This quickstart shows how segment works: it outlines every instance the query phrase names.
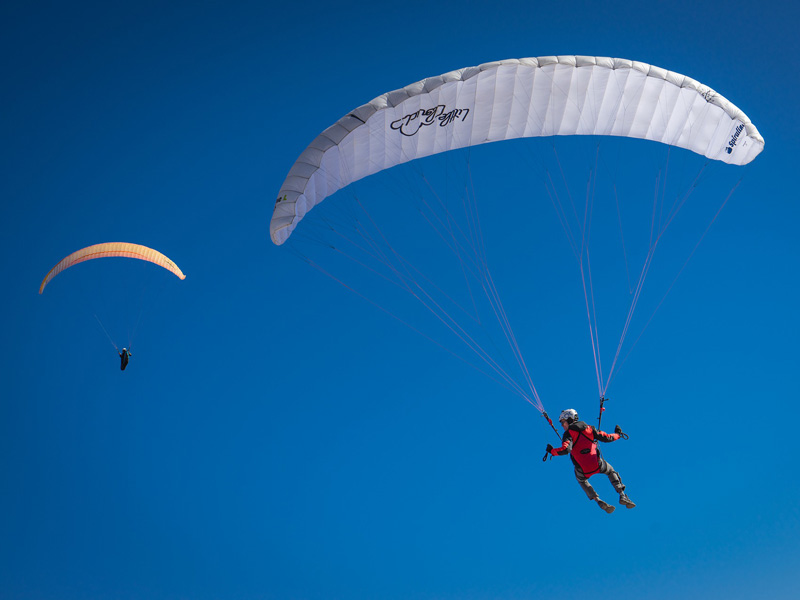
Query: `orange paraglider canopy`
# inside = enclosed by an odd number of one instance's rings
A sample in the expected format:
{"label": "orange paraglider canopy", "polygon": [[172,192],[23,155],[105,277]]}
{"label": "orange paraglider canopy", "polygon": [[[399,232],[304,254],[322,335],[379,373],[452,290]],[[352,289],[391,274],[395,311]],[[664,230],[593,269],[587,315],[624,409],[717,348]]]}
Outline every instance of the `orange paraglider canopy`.
{"label": "orange paraglider canopy", "polygon": [[126,257],[151,262],[168,270],[183,280],[185,276],[178,266],[171,260],[160,252],[142,245],[120,242],[112,242],[92,245],[77,251],[64,258],[50,270],[40,285],[39,294],[42,294],[45,287],[56,275],[74,265],[85,261],[109,257]]}

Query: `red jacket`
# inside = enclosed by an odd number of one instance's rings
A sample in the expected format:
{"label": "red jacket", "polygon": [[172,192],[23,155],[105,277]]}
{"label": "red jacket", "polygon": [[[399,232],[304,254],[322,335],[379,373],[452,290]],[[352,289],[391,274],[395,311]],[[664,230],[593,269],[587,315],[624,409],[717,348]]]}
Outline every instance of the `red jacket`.
{"label": "red jacket", "polygon": [[569,425],[562,438],[562,447],[554,448],[550,453],[555,456],[570,454],[573,463],[578,469],[579,467],[588,478],[600,471],[600,454],[597,448],[597,441],[610,442],[620,439],[620,435],[616,433],[609,434],[596,429],[582,421],[578,421]]}

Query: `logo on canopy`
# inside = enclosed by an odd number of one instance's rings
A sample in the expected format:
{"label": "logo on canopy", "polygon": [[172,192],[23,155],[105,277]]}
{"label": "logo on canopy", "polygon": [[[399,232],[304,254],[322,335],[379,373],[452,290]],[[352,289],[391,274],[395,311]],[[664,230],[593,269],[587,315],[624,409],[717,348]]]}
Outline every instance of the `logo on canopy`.
{"label": "logo on canopy", "polygon": [[438,123],[439,127],[444,127],[452,123],[457,120],[465,121],[469,113],[469,108],[457,108],[447,111],[446,105],[437,105],[436,107],[425,109],[421,109],[413,113],[406,115],[390,124],[391,128],[395,130],[399,130],[402,135],[409,136],[416,135],[422,127],[432,125]]}
{"label": "logo on canopy", "polygon": [[737,143],[739,135],[745,128],[744,124],[739,124],[736,128],[734,132],[725,149],[726,153],[731,154],[733,150]]}

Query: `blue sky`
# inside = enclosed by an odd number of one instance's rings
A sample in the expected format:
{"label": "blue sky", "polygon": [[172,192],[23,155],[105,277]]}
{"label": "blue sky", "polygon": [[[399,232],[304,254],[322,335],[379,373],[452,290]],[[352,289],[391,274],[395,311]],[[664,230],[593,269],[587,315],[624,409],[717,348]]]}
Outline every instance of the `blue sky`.
{"label": "blue sky", "polygon": [[[794,597],[800,518],[792,432],[798,367],[796,147],[798,82],[792,64],[799,10],[789,4],[678,2],[649,7],[637,2],[546,4],[500,1],[489,3],[326,4],[193,3],[5,3],[0,10],[3,74],[2,159],[3,341],[0,352],[0,583],[3,598],[517,599],[596,592],[622,599]],[[409,305],[377,291],[381,284],[343,264],[337,272],[383,307],[405,312],[449,351],[427,340],[269,241],[268,225],[275,196],[291,164],[317,134],[357,105],[419,79],[494,60],[562,53],[637,59],[691,76],[721,93],[747,112],[767,142],[764,153],[744,169],[716,168],[654,261],[628,344],[654,316],[612,384],[605,426],[621,423],[631,439],[602,448],[639,506],[607,515],[585,500],[567,459],[541,463],[544,446],[556,438],[532,406],[447,352],[467,353]],[[553,152],[539,140],[487,145],[470,155],[493,274],[543,403],[552,416],[568,406],[595,422],[597,389],[579,275],[539,179],[526,180],[526,162]],[[38,297],[38,284],[55,262],[78,248],[103,241],[130,241],[158,248],[183,268],[186,281],[133,261],[94,261],[62,274]],[[603,362],[609,363],[628,303],[614,295],[621,257],[601,242],[620,235],[598,199],[597,252],[609,267],[596,266]],[[665,159],[664,148],[643,141],[603,146],[621,185],[640,161]],[[355,186],[391,233],[402,233],[405,216],[377,198],[398,194],[392,174]],[[740,177],[740,184],[655,315],[653,311],[716,210]],[[679,151],[670,157],[676,191],[696,172],[703,159]],[[134,338],[132,362],[125,373],[95,314],[119,346]],[[464,160],[464,153],[420,166],[433,179]],[[520,215],[510,226],[495,219],[498,197]],[[577,164],[584,150],[559,140],[558,155]],[[626,222],[631,264],[636,264],[637,220]],[[595,482],[601,496],[616,500],[607,481]],[[650,203],[655,174],[642,175]],[[351,190],[329,200],[352,200]]]}

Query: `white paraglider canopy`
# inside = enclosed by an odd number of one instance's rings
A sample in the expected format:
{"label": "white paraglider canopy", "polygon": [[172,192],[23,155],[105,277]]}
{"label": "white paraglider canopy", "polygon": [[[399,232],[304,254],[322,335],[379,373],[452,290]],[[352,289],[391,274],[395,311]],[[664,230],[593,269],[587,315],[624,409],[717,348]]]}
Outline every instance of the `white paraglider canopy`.
{"label": "white paraglider canopy", "polygon": [[349,113],[318,136],[298,158],[280,189],[269,229],[273,243],[283,244],[307,212],[331,194],[355,181],[398,164],[445,151],[490,142],[526,137],[565,135],[598,135],[640,138],[684,148],[713,159],[736,165],[748,164],[762,151],[765,142],[747,116],[736,106],[710,88],[686,76],[640,62],[614,58],[578,56],[554,56],[501,61],[470,67],[427,79],[383,95]]}

